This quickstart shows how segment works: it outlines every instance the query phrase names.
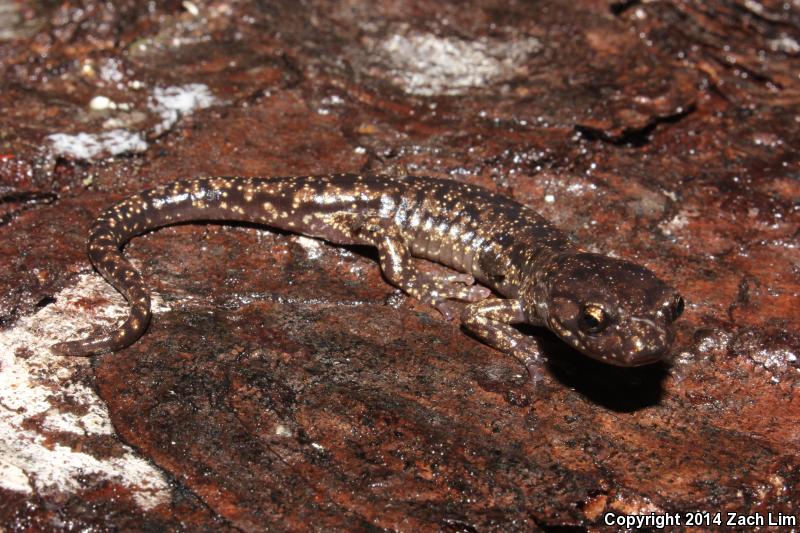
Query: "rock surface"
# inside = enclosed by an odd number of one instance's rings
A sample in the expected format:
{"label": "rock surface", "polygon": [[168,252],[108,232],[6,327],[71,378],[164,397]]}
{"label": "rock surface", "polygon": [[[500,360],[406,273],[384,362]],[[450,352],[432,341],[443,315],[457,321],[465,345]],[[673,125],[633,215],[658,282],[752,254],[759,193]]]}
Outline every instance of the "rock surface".
{"label": "rock surface", "polygon": [[[800,37],[800,9],[796,2],[694,1],[454,2],[314,1],[23,2],[0,0],[0,528],[4,530],[365,530],[528,531],[556,526],[603,529],[607,515],[679,513],[685,526],[687,512],[800,515]],[[164,229],[134,240],[126,249],[156,295],[155,316],[147,335],[127,350],[87,360],[53,357],[48,345],[112,322],[126,310],[123,300],[92,271],[84,252],[86,231],[99,210],[130,193],[181,177],[208,175],[294,175],[343,171],[429,175],[479,184],[525,202],[576,236],[586,247],[641,262],[680,289],[688,304],[670,364],[624,371],[593,363],[547,335],[549,374],[543,388],[535,392],[516,361],[483,345],[382,280],[372,251],[341,248],[255,226],[190,225]]]}

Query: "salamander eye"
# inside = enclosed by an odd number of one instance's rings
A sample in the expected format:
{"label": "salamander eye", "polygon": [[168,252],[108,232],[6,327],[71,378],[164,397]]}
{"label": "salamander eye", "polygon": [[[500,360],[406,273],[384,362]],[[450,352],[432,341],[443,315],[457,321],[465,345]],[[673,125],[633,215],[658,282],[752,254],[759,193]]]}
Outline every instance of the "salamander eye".
{"label": "salamander eye", "polygon": [[684,302],[683,298],[679,295],[677,295],[673,302],[671,312],[672,310],[672,321],[676,320],[680,317],[684,310]]}
{"label": "salamander eye", "polygon": [[595,334],[605,329],[607,322],[607,316],[603,308],[597,304],[586,304],[582,310],[579,319],[579,326],[582,331],[591,334]]}

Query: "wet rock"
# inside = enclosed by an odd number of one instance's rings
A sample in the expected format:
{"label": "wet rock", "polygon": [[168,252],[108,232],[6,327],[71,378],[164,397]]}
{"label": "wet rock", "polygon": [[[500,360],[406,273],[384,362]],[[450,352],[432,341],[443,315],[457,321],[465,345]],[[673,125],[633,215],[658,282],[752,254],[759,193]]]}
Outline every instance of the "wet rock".
{"label": "wet rock", "polygon": [[[528,531],[558,527],[604,528],[606,515],[693,512],[800,513],[799,411],[800,221],[800,58],[795,41],[800,15],[793,3],[721,2],[326,2],[85,2],[22,4],[0,0],[0,456],[0,524],[9,531],[93,528],[140,529]],[[687,303],[674,356],[665,364],[621,370],[588,360],[544,333],[548,377],[536,391],[516,361],[483,345],[429,308],[385,284],[371,250],[339,247],[254,226],[188,225],[164,229],[135,239],[125,250],[155,293],[155,316],[147,334],[127,350],[86,360],[54,357],[46,346],[115,322],[127,306],[89,267],[83,244],[93,216],[124,195],[178,178],[206,175],[293,175],[344,171],[431,175],[479,184],[528,204],[572,234],[582,246],[641,262],[679,288]]]}

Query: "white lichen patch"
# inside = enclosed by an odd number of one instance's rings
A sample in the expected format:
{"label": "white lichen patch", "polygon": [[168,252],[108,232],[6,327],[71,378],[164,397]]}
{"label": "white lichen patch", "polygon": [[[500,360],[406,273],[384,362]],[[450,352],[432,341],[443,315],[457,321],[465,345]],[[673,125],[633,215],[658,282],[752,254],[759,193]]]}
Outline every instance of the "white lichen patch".
{"label": "white lichen patch", "polygon": [[506,40],[484,37],[474,40],[465,40],[454,37],[443,37],[428,33],[409,32],[392,34],[376,46],[375,56],[382,64],[388,66],[390,78],[406,92],[423,96],[464,94],[471,89],[511,79],[520,73],[520,68],[529,56],[542,48],[539,40],[533,37]]}
{"label": "white lichen patch", "polygon": [[[144,152],[150,146],[146,140],[148,131],[134,131],[116,126],[127,123],[120,117],[130,117],[136,114],[144,115],[139,111],[133,114],[113,115],[104,122],[104,126],[114,128],[96,133],[81,132],[76,134],[56,133],[49,135],[45,139],[51,154],[77,159],[88,160],[119,155]],[[157,136],[172,128],[181,117],[192,114],[195,110],[208,107],[218,102],[205,84],[188,84],[182,86],[156,87],[147,101],[148,112],[156,115],[158,121],[152,128],[152,133]],[[89,103],[88,107],[91,111],[107,113],[132,111],[131,104],[115,102],[102,95],[96,95]]]}
{"label": "white lichen patch", "polygon": [[123,71],[123,64],[119,59],[113,58],[103,60],[99,67],[100,78],[107,83],[120,84],[125,78],[125,74]]}
{"label": "white lichen patch", "polygon": [[[99,478],[123,485],[130,489],[137,503],[145,510],[170,501],[169,486],[162,473],[127,446],[121,456],[99,458],[74,449],[75,437],[70,438],[70,446],[58,443],[60,434],[66,433],[79,436],[113,435],[114,432],[106,406],[93,390],[73,379],[76,370],[89,364],[89,359],[55,356],[48,347],[55,342],[79,337],[89,332],[91,324],[112,325],[127,313],[127,304],[98,274],[82,275],[75,287],[67,288],[56,295],[56,302],[29,316],[21,318],[12,328],[0,332],[0,487],[7,490],[29,494],[73,493],[85,488],[86,478]],[[90,312],[76,305],[83,298],[94,300],[108,299],[112,304],[94,306]],[[60,405],[70,404],[69,412],[62,411]]]}
{"label": "white lichen patch", "polygon": [[785,372],[789,368],[796,364],[798,356],[787,347],[777,347],[771,348],[763,347],[752,352],[750,356],[752,360],[760,364],[765,368],[769,370]]}
{"label": "white lichen patch", "polygon": [[800,44],[796,39],[789,35],[782,32],[778,38],[769,40],[768,44],[771,49],[776,52],[780,52],[791,55],[795,55],[800,54]]}
{"label": "white lichen patch", "polygon": [[673,216],[670,220],[660,223],[659,228],[664,235],[670,236],[678,232],[689,225],[690,221],[687,212],[682,211]]}
{"label": "white lichen patch", "polygon": [[322,244],[319,240],[303,236],[296,237],[296,241],[305,251],[309,259],[318,259],[323,253]]}
{"label": "white lichen patch", "polygon": [[140,133],[130,131],[123,129],[115,129],[99,133],[86,133],[70,134],[58,133],[49,135],[46,139],[50,145],[50,150],[53,155],[70,157],[77,159],[93,159],[99,156],[111,156],[126,153],[141,153],[147,149],[148,144]]}
{"label": "white lichen patch", "polygon": [[197,109],[202,109],[214,105],[217,101],[207,85],[196,83],[179,86],[156,87],[148,103],[150,110],[160,116],[162,120],[154,129],[156,134],[160,134],[169,129],[178,121],[181,116],[186,116],[192,113]]}

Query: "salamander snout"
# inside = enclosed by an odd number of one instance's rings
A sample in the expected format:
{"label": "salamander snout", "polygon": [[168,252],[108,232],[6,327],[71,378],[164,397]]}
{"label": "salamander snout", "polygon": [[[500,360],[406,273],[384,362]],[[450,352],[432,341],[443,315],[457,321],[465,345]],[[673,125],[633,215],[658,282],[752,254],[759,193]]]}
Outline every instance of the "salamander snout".
{"label": "salamander snout", "polygon": [[545,304],[537,306],[539,317],[566,342],[590,357],[619,366],[639,366],[655,362],[668,356],[674,339],[673,324],[683,311],[683,299],[674,289],[660,279],[651,271],[639,265],[597,254],[579,252],[557,258],[543,279]]}
{"label": "salamander snout", "polygon": [[662,359],[668,353],[674,339],[674,335],[671,328],[664,325],[660,325],[649,319],[633,317],[631,319],[632,324],[628,324],[625,335],[620,336],[621,347],[616,358],[612,358],[609,362],[623,366],[640,366],[652,363]]}

